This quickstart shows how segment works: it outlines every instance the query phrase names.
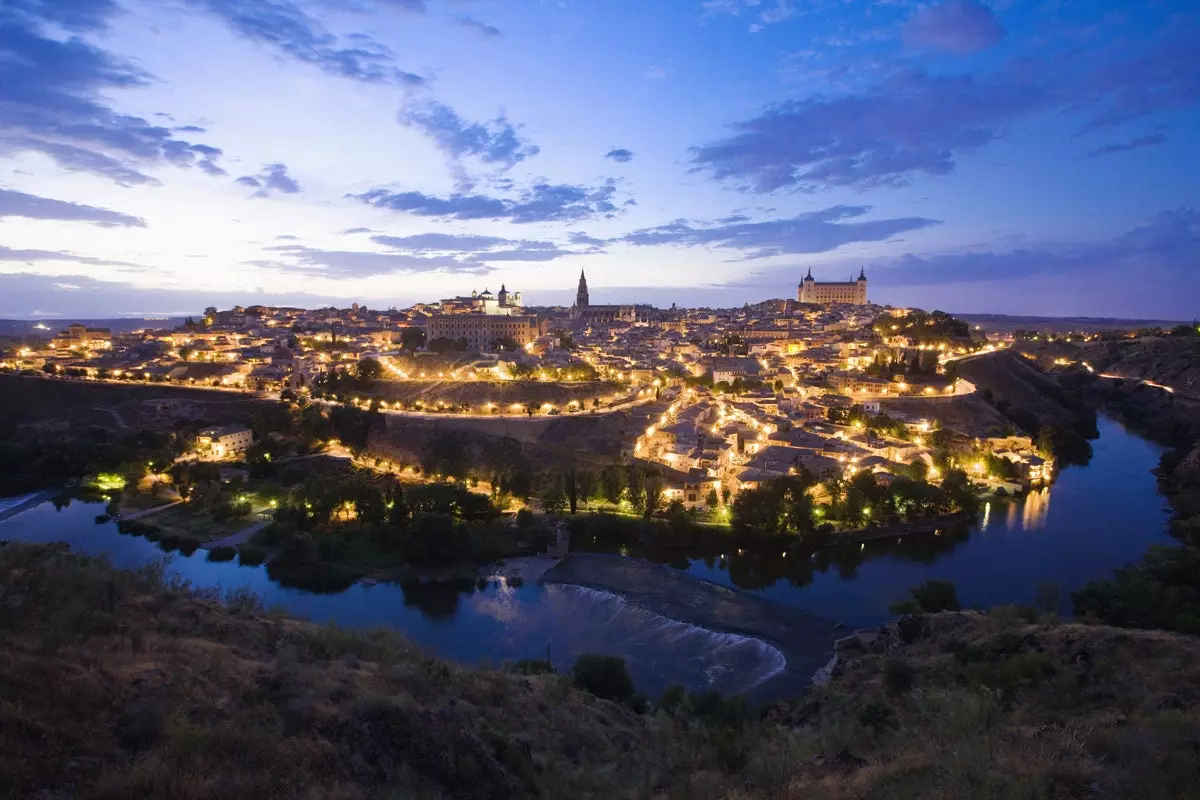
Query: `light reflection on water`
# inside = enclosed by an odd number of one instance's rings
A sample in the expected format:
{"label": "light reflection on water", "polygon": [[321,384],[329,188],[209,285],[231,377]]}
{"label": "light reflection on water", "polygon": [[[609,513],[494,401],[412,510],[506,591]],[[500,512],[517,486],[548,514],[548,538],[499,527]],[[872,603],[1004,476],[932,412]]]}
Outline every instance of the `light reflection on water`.
{"label": "light reflection on water", "polygon": [[[1152,473],[1161,450],[1103,417],[1091,465],[1063,470],[1056,484],[1019,501],[994,501],[986,504],[974,529],[944,530],[937,536],[906,537],[786,555],[733,549],[704,559],[676,551],[654,558],[702,578],[743,589],[857,627],[879,624],[889,618],[888,606],[924,579],[953,580],[963,605],[987,607],[999,603],[1032,602],[1041,581],[1056,582],[1067,593],[1089,580],[1108,577],[1114,568],[1140,558],[1149,545],[1173,541],[1164,533],[1167,516]],[[403,630],[409,638],[443,656],[464,662],[549,658],[563,671],[583,652],[601,652],[625,657],[639,689],[653,696],[674,682],[692,689],[738,690],[763,679],[778,666],[777,653],[762,642],[704,631],[628,605],[620,598],[575,587],[542,587],[530,581],[519,587],[494,579],[483,590],[433,586],[407,592],[397,585],[354,586],[339,594],[313,594],[273,583],[264,569],[206,562],[203,550],[190,557],[176,556],[171,568],[198,586],[244,587],[297,616],[349,625],[384,625]],[[95,524],[100,505],[74,502],[59,511],[49,502],[0,523],[0,538],[66,542],[87,553],[110,552],[118,566],[143,563],[162,554],[152,542],[118,534],[113,523]]]}

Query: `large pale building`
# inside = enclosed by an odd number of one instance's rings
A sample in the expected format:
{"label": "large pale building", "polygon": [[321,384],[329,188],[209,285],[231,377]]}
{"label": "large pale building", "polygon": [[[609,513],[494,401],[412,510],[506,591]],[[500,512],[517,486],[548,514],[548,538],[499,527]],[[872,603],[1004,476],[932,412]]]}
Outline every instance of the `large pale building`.
{"label": "large pale building", "polygon": [[443,314],[463,314],[480,313],[490,315],[520,315],[523,311],[521,292],[508,292],[503,284],[498,294],[494,295],[486,289],[481,293],[474,291],[470,297],[463,296],[440,300],[439,309]]}
{"label": "large pale building", "polygon": [[456,313],[452,314],[437,314],[430,317],[426,326],[427,343],[440,339],[447,339],[452,341],[465,340],[467,351],[482,352],[495,350],[498,340],[511,338],[520,348],[532,343],[543,333],[543,326],[540,320],[535,316],[476,313]]}
{"label": "large pale building", "polygon": [[842,282],[816,282],[810,270],[798,287],[797,298],[799,302],[825,305],[840,304],[866,305],[868,301],[867,296],[867,280],[862,269],[857,280]]}

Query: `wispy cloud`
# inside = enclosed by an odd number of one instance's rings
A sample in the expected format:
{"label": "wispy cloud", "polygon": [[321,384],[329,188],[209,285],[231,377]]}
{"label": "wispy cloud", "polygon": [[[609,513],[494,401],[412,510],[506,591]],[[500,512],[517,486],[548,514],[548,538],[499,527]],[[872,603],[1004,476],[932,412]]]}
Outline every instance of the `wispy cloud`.
{"label": "wispy cloud", "polygon": [[29,219],[71,221],[87,222],[101,227],[147,227],[144,219],[98,207],[41,197],[12,190],[0,189],[0,219],[8,217],[20,217]]}
{"label": "wispy cloud", "polygon": [[0,18],[0,156],[32,151],[53,159],[61,169],[97,174],[122,185],[155,184],[159,181],[142,170],[165,163],[179,167],[198,167],[212,174],[225,173],[216,163],[222,152],[218,149],[177,138],[172,129],[151,123],[141,117],[116,111],[105,96],[117,90],[148,86],[155,79],[138,67],[75,36],[63,39],[48,32],[50,26],[76,33],[100,31],[118,9],[110,0],[49,2],[22,0],[5,3]]}
{"label": "wispy cloud", "polygon": [[745,217],[737,216],[712,224],[702,224],[681,220],[655,227],[636,230],[619,238],[623,242],[640,246],[682,245],[715,247],[740,250],[748,260],[783,255],[807,254],[827,252],[852,242],[874,242],[887,240],[901,233],[918,230],[938,224],[937,220],[918,217],[867,220],[859,219],[870,212],[870,207],[842,205],[805,213],[786,219],[747,223]]}
{"label": "wispy cloud", "polygon": [[960,54],[970,54],[990,48],[1000,42],[1004,36],[1004,30],[989,7],[975,0],[948,0],[939,4],[920,7],[903,27],[903,37],[906,44],[915,48],[927,48]]}
{"label": "wispy cloud", "polygon": [[463,14],[453,17],[454,22],[459,26],[480,34],[487,38],[498,38],[503,36],[502,32],[496,27],[492,25],[484,23],[468,15]]}
{"label": "wispy cloud", "polygon": [[217,16],[242,37],[269,47],[283,56],[312,65],[330,75],[372,83],[392,83],[404,86],[419,86],[425,84],[425,77],[395,67],[395,58],[389,49],[365,34],[354,34],[347,37],[347,44],[343,45],[316,20],[290,0],[187,0],[193,5]]}
{"label": "wispy cloud", "polygon": [[633,152],[624,148],[613,148],[606,153],[605,158],[613,160],[622,163],[630,162],[634,156]]}
{"label": "wispy cloud", "polygon": [[456,193],[443,198],[415,191],[397,192],[382,188],[351,196],[375,207],[406,212],[420,216],[465,220],[489,219],[504,220],[519,224],[558,221],[573,221],[616,214],[618,210],[613,202],[616,189],[615,182],[610,180],[598,188],[578,185],[539,183],[522,192],[514,200],[478,194]]}
{"label": "wispy cloud", "polygon": [[1159,132],[1145,136],[1137,137],[1126,142],[1110,144],[1091,151],[1084,157],[1090,158],[1109,155],[1157,145],[1166,141],[1166,135]]}
{"label": "wispy cloud", "polygon": [[236,183],[257,189],[251,196],[257,198],[265,198],[270,196],[272,192],[288,194],[295,194],[300,192],[301,188],[298,182],[288,175],[287,166],[281,163],[272,163],[264,166],[263,171],[256,175],[241,176],[235,180]]}

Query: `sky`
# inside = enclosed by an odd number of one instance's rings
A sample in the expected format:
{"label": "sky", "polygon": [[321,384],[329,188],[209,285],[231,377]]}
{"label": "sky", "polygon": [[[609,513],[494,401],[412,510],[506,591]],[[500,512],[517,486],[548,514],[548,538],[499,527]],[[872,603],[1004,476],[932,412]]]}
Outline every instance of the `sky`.
{"label": "sky", "polygon": [[1190,319],[1200,314],[1200,13],[1193,0],[537,0],[0,0],[0,318],[174,314],[249,303],[393,307],[506,286],[532,304],[570,304],[581,269],[586,271],[593,302],[717,307],[791,296],[808,269],[819,280],[845,280],[865,268],[872,301],[965,312]]}

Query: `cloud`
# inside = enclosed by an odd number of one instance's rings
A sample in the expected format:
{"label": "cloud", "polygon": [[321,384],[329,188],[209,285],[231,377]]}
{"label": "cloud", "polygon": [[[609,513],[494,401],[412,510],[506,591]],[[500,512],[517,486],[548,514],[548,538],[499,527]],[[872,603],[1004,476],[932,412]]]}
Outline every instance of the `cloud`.
{"label": "cloud", "polygon": [[614,148],[606,153],[605,157],[621,163],[626,163],[633,159],[634,155],[632,151],[622,148]]}
{"label": "cloud", "polygon": [[393,249],[415,252],[477,252],[491,249],[511,241],[502,237],[468,234],[425,233],[401,237],[382,235],[371,236],[371,241]]}
{"label": "cloud", "polygon": [[1166,141],[1166,136],[1160,132],[1132,139],[1123,143],[1115,143],[1098,148],[1089,152],[1085,157],[1089,158],[1110,155],[1131,150],[1158,145]]}
{"label": "cloud", "polygon": [[301,238],[294,235],[278,235],[274,238],[278,241],[297,241]]}
{"label": "cloud", "polygon": [[571,232],[568,237],[568,241],[572,244],[577,245],[585,245],[597,247],[603,246],[607,243],[605,240],[599,239],[588,235],[582,232]]}
{"label": "cloud", "polygon": [[904,42],[911,48],[926,48],[964,55],[986,50],[1000,42],[1004,35],[1004,30],[989,7],[975,0],[949,0],[935,5],[920,7],[904,26],[902,33]]}
{"label": "cloud", "polygon": [[43,31],[44,26],[63,27],[75,33],[102,29],[117,7],[106,0],[90,3],[79,0],[6,0],[0,19],[0,156],[36,151],[54,160],[61,169],[94,173],[122,185],[159,183],[142,169],[167,164],[182,167],[198,167],[210,172],[221,172],[216,163],[222,151],[177,138],[174,131],[137,116],[115,111],[104,98],[116,91],[150,85],[154,78],[139,68],[79,38],[56,39]]}
{"label": "cloud", "polygon": [[756,117],[734,124],[731,136],[692,149],[693,168],[745,190],[764,193],[783,189],[809,191],[840,187],[866,189],[907,185],[916,178],[951,174],[962,155],[972,153],[1003,137],[1013,125],[1042,112],[1057,112],[1084,119],[1080,133],[1130,121],[1162,110],[1194,105],[1200,98],[1200,27],[1180,24],[1143,53],[1122,49],[1117,59],[1099,65],[1074,59],[1010,61],[993,73],[937,74],[915,69],[898,69],[872,85],[840,94],[821,94],[772,106]]}
{"label": "cloud", "polygon": [[477,32],[488,38],[497,38],[503,36],[502,32],[494,26],[481,22],[466,14],[453,17],[454,22],[461,27]]}
{"label": "cloud", "polygon": [[431,272],[478,274],[489,270],[476,263],[465,263],[452,258],[419,256],[410,254],[355,251],[327,250],[297,245],[281,245],[263,248],[287,258],[290,262],[259,261],[247,262],[257,266],[281,268],[294,267],[321,273],[329,277],[348,278],[358,278],[389,274]]}
{"label": "cloud", "polygon": [[1099,280],[1120,274],[1122,280],[1137,283],[1145,280],[1162,281],[1169,289],[1172,278],[1196,280],[1192,267],[1200,258],[1200,212],[1187,207],[1160,212],[1137,226],[1107,241],[1061,246],[1030,247],[1000,252],[990,251],[930,256],[906,255],[891,262],[871,275],[882,285],[907,286],[927,286],[948,283],[1018,280],[1032,276],[1071,272],[1089,273]]}
{"label": "cloud", "polygon": [[349,235],[367,233],[374,233],[374,229],[366,227],[352,227],[344,230],[340,232],[340,235]]}
{"label": "cloud", "polygon": [[0,317],[27,318],[35,316],[68,318],[75,317],[88,318],[148,314],[181,316],[199,313],[204,306],[215,305],[222,308],[257,303],[317,308],[329,305],[331,299],[300,292],[268,292],[259,287],[236,291],[217,292],[143,287],[122,281],[98,280],[93,277],[79,274],[50,276],[28,272],[0,274]]}
{"label": "cloud", "polygon": [[72,221],[88,222],[101,227],[147,227],[144,219],[97,207],[40,197],[12,190],[0,189],[0,219],[8,217],[20,217],[30,219]]}
{"label": "cloud", "polygon": [[705,17],[709,18],[724,15],[740,17],[744,11],[754,12],[757,22],[750,25],[749,30],[752,34],[763,30],[765,26],[780,23],[797,16],[800,12],[793,4],[794,0],[775,0],[774,4],[764,5],[763,0],[704,0],[701,5]]}
{"label": "cloud", "polygon": [[915,174],[944,175],[954,171],[956,153],[975,151],[1000,136],[1005,123],[1046,103],[1036,87],[968,75],[934,75],[921,71],[905,71],[857,94],[830,97],[821,95],[777,105],[758,117],[736,124],[734,136],[692,150],[694,166],[718,179],[736,179],[758,193],[785,188],[811,190],[842,186],[860,189],[907,184]]}
{"label": "cloud", "polygon": [[301,191],[300,185],[287,174],[287,166],[281,163],[274,163],[265,165],[262,172],[255,176],[242,176],[235,179],[235,183],[258,189],[250,196],[258,198],[267,198],[273,192],[288,194],[295,194]]}
{"label": "cloud", "polygon": [[286,57],[315,66],[327,74],[370,83],[390,83],[406,86],[420,86],[426,83],[424,77],[396,68],[392,51],[365,34],[351,34],[347,46],[342,46],[337,37],[325,30],[319,22],[289,0],[189,0],[192,4],[219,17],[239,35],[249,40],[271,47]]}
{"label": "cloud", "polygon": [[176,132],[203,133],[207,132],[206,128],[194,125],[186,125],[175,128]]}
{"label": "cloud", "polygon": [[495,261],[517,261],[540,262],[550,261],[560,257],[582,255],[597,251],[594,247],[584,251],[567,250],[550,241],[506,239],[502,237],[468,234],[427,233],[401,237],[379,235],[371,237],[372,242],[404,254],[426,257],[433,253],[452,258],[459,263],[480,265]]}
{"label": "cloud", "polygon": [[125,262],[78,255],[65,251],[51,251],[36,249],[15,249],[0,245],[0,262],[20,262],[29,264],[40,261],[62,261],[78,263],[93,266],[112,266],[142,268],[140,265]]}
{"label": "cloud", "polygon": [[484,164],[497,165],[502,169],[507,169],[524,160],[538,154],[540,148],[521,139],[515,127],[503,116],[483,123],[466,121],[446,104],[431,100],[409,104],[399,114],[399,123],[419,131],[431,138],[439,149],[456,163],[467,157],[474,157]]}
{"label": "cloud", "polygon": [[494,219],[520,223],[581,220],[598,216],[611,216],[618,212],[612,201],[616,190],[614,181],[609,180],[600,187],[539,183],[524,191],[515,199],[505,199],[476,194],[456,193],[444,198],[417,192],[393,192],[383,188],[377,188],[364,193],[350,196],[375,207],[407,212],[420,216],[465,220],[480,219]]}
{"label": "cloud", "polygon": [[887,240],[898,234],[939,224],[937,220],[917,217],[873,220],[857,220],[870,211],[870,207],[838,205],[818,211],[804,213],[788,219],[759,222],[735,222],[727,224],[696,225],[686,220],[679,220],[663,225],[634,231],[621,237],[620,241],[639,246],[678,245],[740,249],[748,260],[783,255],[827,252],[852,242],[875,242]]}

